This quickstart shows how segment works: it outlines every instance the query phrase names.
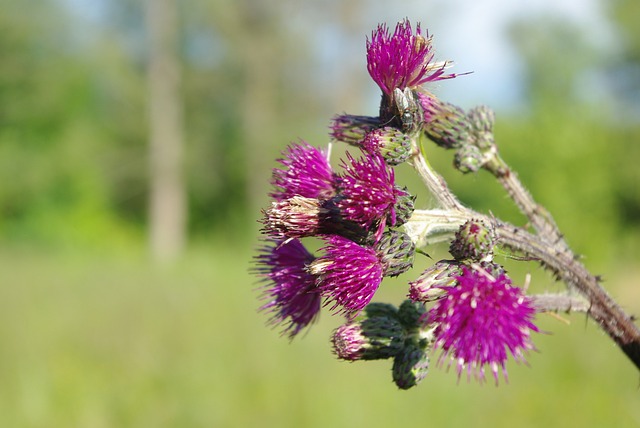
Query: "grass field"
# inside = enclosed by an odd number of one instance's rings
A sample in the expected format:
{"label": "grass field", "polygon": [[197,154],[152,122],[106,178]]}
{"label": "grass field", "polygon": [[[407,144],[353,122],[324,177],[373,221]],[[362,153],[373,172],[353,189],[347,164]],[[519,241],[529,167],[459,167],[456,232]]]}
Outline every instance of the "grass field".
{"label": "grass field", "polygon": [[[457,383],[454,375],[434,367],[420,387],[401,392],[391,383],[390,362],[348,363],[337,361],[330,351],[328,337],[339,321],[324,314],[307,335],[290,342],[264,326],[265,316],[256,312],[256,282],[247,272],[251,251],[243,247],[230,249],[221,247],[194,251],[172,268],[155,267],[139,255],[63,254],[3,249],[0,257],[0,427],[393,427],[397,426],[428,427],[640,427],[640,376],[625,356],[582,315],[571,315],[570,327],[547,315],[538,321],[541,328],[552,333],[534,337],[539,352],[529,355],[530,367],[509,363],[510,384]],[[397,290],[395,303],[402,299],[404,290]],[[620,290],[628,296],[637,296],[637,291]]]}

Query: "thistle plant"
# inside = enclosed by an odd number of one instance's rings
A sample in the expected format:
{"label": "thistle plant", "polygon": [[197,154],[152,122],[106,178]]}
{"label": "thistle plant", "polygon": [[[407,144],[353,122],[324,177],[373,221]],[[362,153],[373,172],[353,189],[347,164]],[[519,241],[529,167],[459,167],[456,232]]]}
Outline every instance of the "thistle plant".
{"label": "thistle plant", "polygon": [[[640,331],[570,249],[549,212],[537,203],[501,156],[493,134],[494,113],[484,105],[467,111],[437,98],[428,89],[429,83],[459,76],[448,72],[451,61],[436,62],[432,37],[406,20],[397,24],[393,33],[381,24],[366,41],[367,70],[382,92],[378,117],[342,114],[332,119],[330,135],[332,143],[349,145],[346,156],[334,170],[327,151],[301,141],[285,150],[271,178],[273,203],[263,211],[263,246],[255,261],[254,272],[263,280],[261,309],[270,314],[269,323],[280,327],[292,339],[314,322],[324,307],[330,314],[345,317],[345,324],[335,330],[331,342],[337,358],[348,361],[392,359],[392,379],[401,390],[411,388],[426,378],[432,358],[436,367],[454,367],[458,376],[485,382],[487,370],[497,385],[501,376],[507,378],[506,363],[510,355],[517,361],[525,361],[528,351],[535,349],[536,313],[585,311],[640,369]],[[498,180],[529,223],[527,227],[510,224],[494,216],[484,215],[461,203],[426,159],[431,144],[454,152],[454,167],[463,173],[489,172]],[[527,294],[527,287],[519,287],[494,257],[496,250],[522,261],[536,261],[567,286],[566,294]],[[415,209],[415,199],[407,188],[395,182],[394,166],[404,163],[411,165],[436,202],[433,209]],[[411,276],[404,300],[397,306],[371,301],[386,278],[406,273]],[[451,258],[436,261],[423,272],[412,271],[414,259],[438,242],[448,242]],[[321,248],[316,255],[306,249],[303,241],[316,239]]]}

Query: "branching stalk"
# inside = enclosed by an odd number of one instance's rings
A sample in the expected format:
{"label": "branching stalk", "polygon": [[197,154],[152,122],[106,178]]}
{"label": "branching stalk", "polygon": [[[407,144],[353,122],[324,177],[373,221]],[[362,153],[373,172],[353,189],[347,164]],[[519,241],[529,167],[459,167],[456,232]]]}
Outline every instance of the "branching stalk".
{"label": "branching stalk", "polygon": [[426,210],[416,210],[404,228],[418,247],[451,238],[459,226],[465,221],[472,218],[483,220],[494,227],[500,244],[518,252],[529,258],[537,260],[557,278],[576,290],[587,299],[589,306],[587,313],[625,353],[638,369],[640,369],[640,331],[633,321],[600,285],[597,278],[591,274],[566,245],[550,215],[535,203],[528,192],[512,174],[502,174],[508,189],[513,189],[520,207],[537,224],[538,236],[530,233],[524,229],[476,212],[463,206],[451,192],[443,178],[431,169],[421,153],[416,153],[412,159],[412,164],[436,199],[444,209]]}
{"label": "branching stalk", "polygon": [[579,291],[590,303],[589,315],[615,342],[640,370],[640,331],[633,321],[599,284],[597,278],[589,273],[585,266],[578,261],[570,251],[559,251],[546,243],[538,237],[528,233],[522,229],[505,224],[497,224],[496,231],[502,244],[526,255],[539,259],[543,266],[553,272],[556,277]]}
{"label": "branching stalk", "polygon": [[448,187],[444,179],[435,171],[429,165],[418,143],[414,141],[413,148],[413,154],[410,159],[410,163],[421,178],[428,189],[436,199],[440,206],[445,209],[464,211],[466,210]]}
{"label": "branching stalk", "polygon": [[486,170],[493,174],[502,185],[524,215],[528,218],[536,232],[542,236],[548,241],[569,251],[569,246],[565,243],[563,236],[550,213],[542,206],[535,202],[531,194],[524,186],[517,176],[502,158],[496,150],[490,152],[494,155],[483,165]]}
{"label": "branching stalk", "polygon": [[556,294],[546,293],[544,294],[538,294],[529,296],[533,299],[535,308],[539,312],[562,312],[566,313],[577,312],[589,312],[592,306],[585,299],[567,294]]}

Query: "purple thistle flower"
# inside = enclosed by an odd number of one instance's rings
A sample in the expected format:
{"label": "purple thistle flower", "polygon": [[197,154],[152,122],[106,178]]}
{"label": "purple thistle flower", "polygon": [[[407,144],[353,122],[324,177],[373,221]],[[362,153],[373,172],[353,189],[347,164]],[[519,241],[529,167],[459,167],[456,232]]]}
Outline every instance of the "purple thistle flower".
{"label": "purple thistle flower", "polygon": [[274,241],[272,246],[268,245],[261,249],[261,254],[255,257],[258,265],[254,271],[270,284],[263,287],[263,299],[270,300],[259,309],[274,312],[269,322],[274,325],[288,323],[284,330],[291,339],[316,318],[320,310],[321,296],[315,289],[316,278],[308,272],[307,267],[315,259],[296,238],[284,241]]}
{"label": "purple thistle flower", "polygon": [[296,196],[300,196],[308,198],[329,199],[335,194],[334,185],[334,176],[330,165],[324,152],[303,141],[298,144],[291,145],[283,154],[285,156],[277,161],[285,167],[281,169],[274,168],[271,181],[276,190],[269,195],[277,200],[284,200]]}
{"label": "purple thistle flower", "polygon": [[434,55],[432,44],[432,38],[426,33],[423,37],[418,23],[415,36],[410,23],[407,19],[397,24],[392,36],[385,24],[380,25],[372,34],[371,39],[366,41],[367,55],[367,66],[369,73],[373,79],[387,96],[391,96],[395,88],[404,89],[417,87],[425,83],[455,77],[455,74],[444,74],[444,70],[451,64],[447,61],[438,63],[433,63]]}
{"label": "purple thistle flower", "polygon": [[480,382],[484,381],[484,365],[490,366],[497,385],[498,381],[498,372],[501,367],[506,381],[507,379],[505,364],[509,351],[517,361],[524,361],[524,352],[535,348],[530,340],[530,331],[540,331],[532,322],[535,311],[531,301],[519,288],[511,285],[511,281],[504,273],[494,278],[483,271],[473,270],[464,267],[457,286],[440,287],[446,292],[443,298],[437,301],[429,313],[429,322],[435,324],[435,348],[442,348],[439,364],[448,356],[457,361],[457,372],[459,378],[466,366],[468,379],[473,373]]}
{"label": "purple thistle flower", "polygon": [[319,292],[333,302],[332,311],[341,306],[344,313],[351,315],[360,312],[371,300],[381,283],[385,269],[380,257],[373,248],[361,246],[350,240],[340,236],[335,235],[325,238],[329,243],[323,248],[325,255],[315,260],[310,267],[310,272],[318,277],[317,285]]}
{"label": "purple thistle flower", "polygon": [[356,223],[365,228],[371,227],[373,223],[380,219],[380,235],[388,217],[390,226],[396,225],[396,214],[395,207],[398,197],[408,195],[404,190],[395,187],[395,178],[393,169],[389,168],[380,154],[368,154],[363,158],[357,161],[347,152],[347,157],[350,164],[343,162],[343,166],[347,173],[341,177],[340,184],[341,188],[340,197],[337,203],[343,217]]}

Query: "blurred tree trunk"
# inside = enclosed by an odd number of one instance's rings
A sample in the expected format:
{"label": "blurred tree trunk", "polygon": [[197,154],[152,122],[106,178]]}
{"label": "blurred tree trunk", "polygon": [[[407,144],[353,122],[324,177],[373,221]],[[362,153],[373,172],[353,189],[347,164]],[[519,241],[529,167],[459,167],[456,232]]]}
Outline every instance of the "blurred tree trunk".
{"label": "blurred tree trunk", "polygon": [[244,89],[241,100],[242,130],[246,146],[247,206],[251,213],[258,213],[266,197],[265,182],[267,166],[271,160],[266,154],[274,139],[275,129],[274,125],[279,115],[277,99],[278,95],[278,73],[281,69],[281,64],[278,60],[279,36],[277,17],[269,7],[269,3],[261,0],[244,0],[237,3],[242,27],[246,30],[239,34],[239,44],[243,62],[244,79]]}
{"label": "blurred tree trunk", "polygon": [[159,261],[171,261],[181,254],[185,242],[186,202],[182,168],[183,162],[183,113],[180,92],[181,70],[178,48],[179,28],[178,10],[176,0],[146,0],[146,14],[149,38],[150,52],[148,75],[149,143],[150,172],[149,233],[150,247],[153,257]]}

